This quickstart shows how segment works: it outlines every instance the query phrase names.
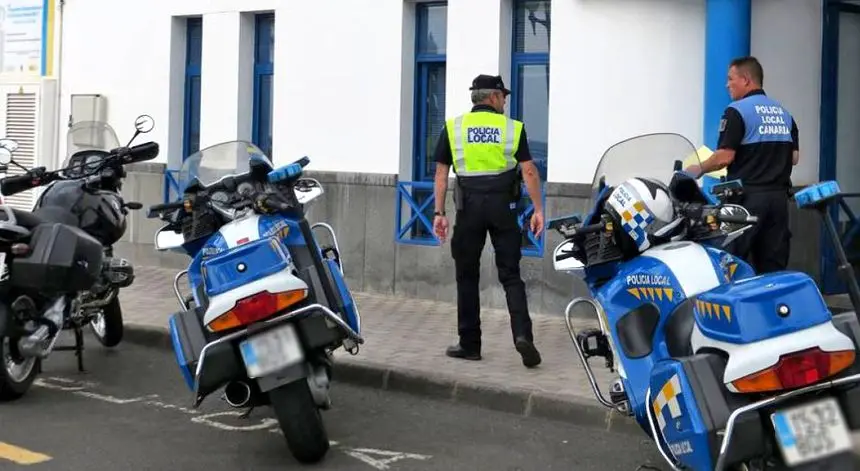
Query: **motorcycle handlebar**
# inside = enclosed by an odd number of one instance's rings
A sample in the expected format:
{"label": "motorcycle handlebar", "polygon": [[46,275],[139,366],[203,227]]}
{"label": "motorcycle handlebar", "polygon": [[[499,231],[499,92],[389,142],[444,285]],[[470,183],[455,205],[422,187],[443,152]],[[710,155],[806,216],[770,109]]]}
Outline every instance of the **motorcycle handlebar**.
{"label": "motorcycle handlebar", "polygon": [[[28,172],[28,173],[21,175],[8,176],[0,180],[0,191],[3,195],[8,196],[28,190],[39,186],[45,183],[45,179],[42,175],[34,174]],[[41,166],[40,169],[45,170]]]}
{"label": "motorcycle handlebar", "polygon": [[[44,167],[37,167],[21,175],[8,176],[0,180],[0,192],[7,196],[22,192],[51,182],[60,178],[60,172],[68,170],[68,168],[61,169],[50,172],[46,172]],[[117,148],[112,150],[106,161],[112,158],[120,158],[121,165],[127,164],[141,162],[153,159],[159,154],[160,148],[156,142],[148,142],[143,144],[138,145],[128,148]]]}

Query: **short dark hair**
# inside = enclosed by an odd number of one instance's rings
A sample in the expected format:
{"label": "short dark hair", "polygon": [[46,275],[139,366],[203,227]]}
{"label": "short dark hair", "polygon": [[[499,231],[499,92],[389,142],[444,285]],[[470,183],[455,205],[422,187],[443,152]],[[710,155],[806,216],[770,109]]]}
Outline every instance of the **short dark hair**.
{"label": "short dark hair", "polygon": [[759,85],[763,85],[763,69],[759,61],[754,56],[747,56],[733,59],[730,66],[736,68],[741,72],[749,75],[753,81],[754,81]]}

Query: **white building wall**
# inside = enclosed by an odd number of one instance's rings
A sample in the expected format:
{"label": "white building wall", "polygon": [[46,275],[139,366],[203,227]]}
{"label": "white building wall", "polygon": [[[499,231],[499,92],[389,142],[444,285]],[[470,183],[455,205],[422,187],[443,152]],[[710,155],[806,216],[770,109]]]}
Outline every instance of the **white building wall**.
{"label": "white building wall", "polygon": [[[810,184],[818,181],[821,77],[822,23],[822,6],[820,1],[798,0],[755,0],[752,4],[752,21],[751,54],[759,59],[764,69],[764,88],[769,95],[783,104],[797,120],[801,152],[801,161],[793,171],[792,180],[795,185]],[[856,55],[846,64],[860,65]],[[860,135],[852,129],[853,136]],[[792,32],[786,35],[787,27]]]}
{"label": "white building wall", "polygon": [[[161,162],[178,161],[181,148],[185,31],[177,15],[204,15],[201,145],[250,136],[252,83],[249,69],[253,55],[253,17],[239,13],[276,12],[274,117],[274,152],[279,163],[310,155],[313,170],[402,174],[412,155],[412,69],[414,5],[403,0],[322,0],[311,2],[278,2],[274,0],[154,0],[143,4],[102,0],[77,0],[66,3],[63,53],[61,126],[68,120],[70,93],[101,93],[108,97],[108,118],[122,139],[130,135],[134,117],[145,112],[156,118],[156,130],[147,137],[162,144]],[[549,129],[549,181],[588,183],[603,151],[615,142],[637,134],[652,132],[678,132],[701,145],[702,135],[705,0],[567,1],[553,1],[552,21]],[[783,102],[797,117],[801,130],[803,161],[796,184],[817,178],[821,15],[819,2],[760,0],[754,1],[752,51],[764,62],[768,92]],[[501,73],[510,84],[510,0],[448,0],[447,115],[452,116],[469,109],[468,86],[477,73]],[[791,35],[782,34],[787,23],[794,24]]]}

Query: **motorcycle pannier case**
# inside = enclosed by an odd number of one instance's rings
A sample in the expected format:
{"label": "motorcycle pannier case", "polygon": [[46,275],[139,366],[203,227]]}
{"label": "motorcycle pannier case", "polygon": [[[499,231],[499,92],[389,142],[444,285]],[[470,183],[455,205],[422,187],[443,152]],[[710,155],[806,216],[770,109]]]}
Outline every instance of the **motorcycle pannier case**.
{"label": "motorcycle pannier case", "polygon": [[27,256],[13,258],[10,282],[16,287],[28,289],[37,289],[42,292],[71,292],[89,289],[95,282],[100,274],[103,256],[103,247],[98,241],[77,228],[59,223],[45,223],[38,226],[33,230],[30,242],[30,251]]}

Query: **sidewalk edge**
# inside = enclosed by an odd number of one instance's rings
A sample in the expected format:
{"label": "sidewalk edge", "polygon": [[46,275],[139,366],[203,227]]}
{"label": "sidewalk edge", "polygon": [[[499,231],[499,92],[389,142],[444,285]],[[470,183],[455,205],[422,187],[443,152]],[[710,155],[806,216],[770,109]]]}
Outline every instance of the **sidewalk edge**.
{"label": "sidewalk edge", "polygon": [[[574,397],[555,395],[539,391],[530,391],[518,389],[506,389],[476,381],[459,381],[449,376],[402,368],[395,368],[371,362],[352,360],[347,353],[337,352],[332,380],[383,390],[401,392],[433,399],[450,401],[491,410],[506,412],[528,417],[559,420],[612,432],[639,435],[644,433],[635,421],[594,403]],[[172,349],[170,338],[166,328],[129,323],[125,327],[125,341],[149,347]]]}

